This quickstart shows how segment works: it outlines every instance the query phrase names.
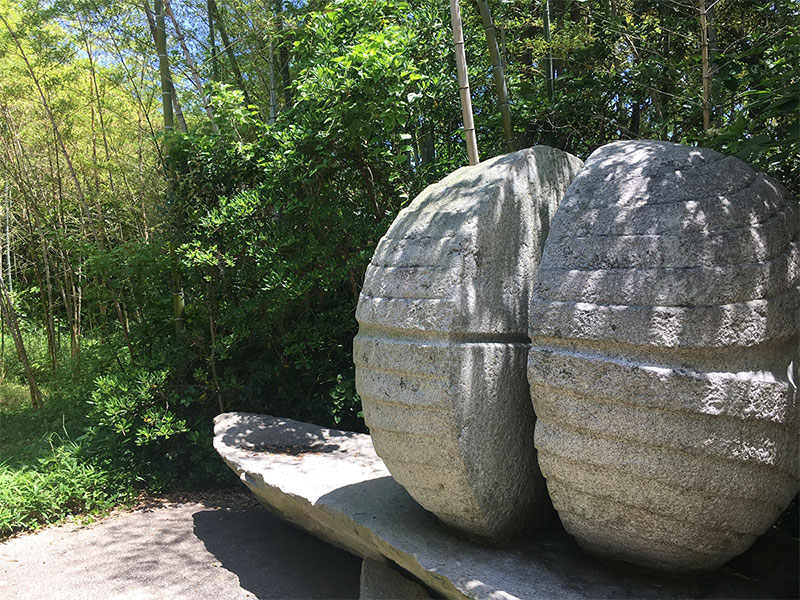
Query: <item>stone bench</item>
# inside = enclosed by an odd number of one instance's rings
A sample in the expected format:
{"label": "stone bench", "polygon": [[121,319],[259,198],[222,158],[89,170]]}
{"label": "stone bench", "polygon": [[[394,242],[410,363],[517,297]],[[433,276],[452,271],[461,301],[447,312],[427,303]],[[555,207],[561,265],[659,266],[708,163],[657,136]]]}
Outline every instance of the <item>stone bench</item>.
{"label": "stone bench", "polygon": [[433,515],[422,509],[392,477],[372,448],[371,436],[324,428],[288,419],[245,413],[226,413],[216,417],[214,447],[265,507],[302,529],[365,559],[362,571],[362,598],[423,598],[428,596],[498,600],[547,598],[762,598],[797,597],[797,545],[792,539],[773,530],[756,542],[751,550],[722,569],[699,578],[673,579],[638,571],[629,566],[604,562],[584,554],[558,523],[537,537],[500,548],[482,547],[457,538],[441,526]]}

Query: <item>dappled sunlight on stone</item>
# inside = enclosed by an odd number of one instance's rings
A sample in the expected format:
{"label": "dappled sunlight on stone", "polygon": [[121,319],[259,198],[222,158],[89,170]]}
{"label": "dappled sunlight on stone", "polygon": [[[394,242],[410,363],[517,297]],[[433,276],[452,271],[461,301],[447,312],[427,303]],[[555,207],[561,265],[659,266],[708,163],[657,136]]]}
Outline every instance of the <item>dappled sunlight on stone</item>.
{"label": "dappled sunlight on stone", "polygon": [[800,209],[781,186],[737,160],[710,151],[661,142],[635,141],[609,144],[593,154],[568,191],[553,222],[533,293],[528,377],[537,418],[536,444],[551,498],[565,526],[586,550],[662,570],[691,571],[716,568],[745,550],[770,527],[798,490],[797,393],[787,374],[798,355]]}
{"label": "dappled sunlight on stone", "polygon": [[[797,546],[789,549],[771,539],[761,540],[757,551],[759,557],[769,557],[769,568],[752,571],[749,580],[725,570],[699,579],[689,578],[672,579],[597,560],[583,553],[558,523],[529,539],[520,540],[502,549],[472,544],[451,534],[429,513],[419,506],[385,470],[374,467],[379,461],[367,435],[325,429],[314,425],[262,415],[228,413],[216,419],[214,446],[225,461],[270,510],[311,533],[369,560],[394,570],[393,579],[400,571],[433,591],[434,597],[479,599],[582,598],[772,598],[785,596],[787,588],[781,573],[796,560]],[[359,452],[330,452],[287,458],[277,453],[252,453],[238,445],[227,445],[235,436],[228,435],[228,430],[254,432],[249,445],[279,446],[283,441],[281,426],[321,441],[322,445],[359,447]],[[583,473],[587,481],[616,486],[621,484],[616,474],[589,468]],[[627,462],[657,463],[657,457],[630,455]],[[667,491],[682,496],[679,486],[665,487]]]}
{"label": "dappled sunlight on stone", "polygon": [[488,160],[475,167],[463,168],[423,191],[397,218],[379,244],[368,270],[356,314],[361,327],[354,343],[356,384],[376,449],[393,475],[422,506],[436,514],[443,522],[470,537],[494,543],[525,532],[531,526],[542,525],[552,513],[532,451],[534,417],[528,395],[525,368],[530,287],[549,225],[560,199],[582,162],[576,158],[551,148],[541,146]]}

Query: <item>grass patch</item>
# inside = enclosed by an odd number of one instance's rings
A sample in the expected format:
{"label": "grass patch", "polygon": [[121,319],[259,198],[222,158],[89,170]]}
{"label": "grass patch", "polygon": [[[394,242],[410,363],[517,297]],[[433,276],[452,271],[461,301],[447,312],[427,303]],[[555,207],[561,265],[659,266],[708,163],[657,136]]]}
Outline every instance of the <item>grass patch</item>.
{"label": "grass patch", "polygon": [[119,490],[114,493],[113,479],[108,472],[81,458],[80,453],[64,446],[53,449],[50,456],[41,459],[38,465],[30,467],[11,467],[0,464],[0,538],[25,530],[36,529],[44,525],[56,523],[77,515],[97,514],[131,499],[134,493]]}
{"label": "grass patch", "polygon": [[28,387],[11,381],[4,381],[0,386],[0,462],[10,467],[19,467],[33,463],[40,457],[45,456],[50,449],[48,434],[58,430],[58,420],[62,420],[66,427],[66,414],[48,403],[42,411],[32,411]]}
{"label": "grass patch", "polygon": [[101,513],[110,508],[128,504],[142,492],[159,493],[183,489],[201,489],[236,483],[236,476],[217,458],[212,447],[209,402],[194,385],[164,381],[170,365],[155,361],[154,365],[132,363],[122,340],[109,336],[103,341],[84,337],[79,354],[70,358],[69,348],[61,348],[58,369],[54,372],[48,359],[45,332],[31,328],[24,331],[30,360],[44,398],[42,409],[32,410],[28,388],[12,347],[6,345],[0,365],[0,537],[73,518]]}
{"label": "grass patch", "polygon": [[0,386],[0,538],[22,531],[34,529],[80,515],[99,513],[132,499],[135,494],[130,483],[84,451],[82,437],[88,424],[85,415],[86,407],[79,401],[51,396],[47,398],[43,410],[32,411],[27,387],[12,381],[4,381]]}

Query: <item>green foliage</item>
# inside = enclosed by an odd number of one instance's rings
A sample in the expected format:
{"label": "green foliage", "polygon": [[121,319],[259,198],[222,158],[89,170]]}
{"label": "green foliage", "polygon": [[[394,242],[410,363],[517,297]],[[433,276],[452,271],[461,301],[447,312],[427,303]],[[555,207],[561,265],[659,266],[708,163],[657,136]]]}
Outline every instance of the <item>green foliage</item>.
{"label": "green foliage", "polygon": [[0,537],[25,529],[33,529],[44,525],[58,522],[73,516],[100,512],[132,499],[132,489],[120,484],[113,475],[83,457],[78,445],[62,445],[53,448],[52,453],[39,459],[38,464],[13,468],[0,462]]}
{"label": "green foliage", "polygon": [[86,451],[86,441],[82,434],[86,425],[86,413],[81,405],[69,400],[50,397],[42,410],[37,413],[32,412],[23,386],[6,381],[0,384],[0,537],[22,530],[36,528],[77,515],[94,514],[133,498],[133,488],[127,473],[111,470],[106,461],[92,459]]}
{"label": "green foliage", "polygon": [[90,402],[92,409],[88,416],[100,427],[108,429],[111,434],[137,446],[158,442],[160,438],[167,441],[173,435],[187,432],[185,421],[177,419],[164,398],[157,398],[167,377],[167,371],[152,372],[142,369],[137,369],[132,372],[105,375],[98,377]]}
{"label": "green foliage", "polygon": [[136,485],[154,491],[162,491],[178,486],[188,488],[226,481],[228,474],[216,458],[210,443],[210,424],[214,412],[210,410],[207,396],[200,387],[181,384],[170,372],[167,361],[162,361],[162,367],[138,367],[121,363],[119,368],[110,370],[96,379],[92,390],[88,418],[90,425],[83,436],[89,454],[98,460],[105,460],[115,470],[127,474]]}
{"label": "green foliage", "polygon": [[[221,395],[226,407],[256,410],[363,431],[359,400],[355,392],[351,345],[356,329],[354,311],[365,269],[377,241],[401,207],[417,191],[462,160],[462,146],[440,147],[437,165],[416,166],[411,140],[442,103],[440,98],[457,96],[444,74],[449,50],[445,33],[421,34],[441,24],[442,10],[395,1],[368,3],[345,0],[303,14],[303,26],[290,33],[294,55],[294,106],[284,110],[273,125],[264,120],[255,108],[242,107],[240,95],[226,86],[217,86],[212,98],[222,135],[190,135],[176,140],[176,168],[180,174],[177,200],[183,209],[181,239],[183,280],[189,302],[187,320],[192,353],[184,370],[209,395]],[[450,103],[446,108],[457,129],[458,106]],[[417,63],[434,67],[436,72],[421,74]]]}
{"label": "green foliage", "polygon": [[[738,156],[786,184],[795,194],[799,193],[800,127],[797,102],[800,77],[800,15],[791,3],[726,0],[705,3],[715,8],[708,18],[717,41],[710,49],[711,97],[711,129],[703,132],[702,79],[699,14],[697,4],[646,0],[566,2],[550,1],[552,38],[548,46],[542,35],[541,0],[499,3],[497,15],[498,25],[508,31],[509,79],[517,128],[522,130],[523,146],[541,143],[557,146],[585,158],[594,148],[617,139],[657,139],[707,146]],[[554,100],[546,98],[544,64],[548,50],[552,53],[556,75]]]}
{"label": "green foliage", "polygon": [[[773,175],[795,193],[800,193],[800,23],[787,23],[790,34],[772,41],[766,32],[751,41],[753,46],[731,56],[723,55],[720,60],[726,60],[721,81],[728,93],[733,94],[738,105],[729,118],[729,124],[711,132],[711,144],[725,153],[734,155]],[[758,61],[752,60],[756,54]]]}
{"label": "green foliage", "polygon": [[[94,514],[132,499],[142,489],[159,492],[179,487],[183,489],[230,483],[235,479],[214,453],[211,443],[210,421],[212,416],[196,388],[171,388],[166,370],[131,366],[118,338],[107,344],[86,340],[81,353],[73,359],[66,360],[58,372],[42,379],[50,389],[58,391],[47,395],[43,410],[32,412],[25,385],[7,381],[0,385],[0,536],[57,522],[76,515]],[[29,348],[46,347],[45,335],[39,330],[30,333],[26,338]]]}

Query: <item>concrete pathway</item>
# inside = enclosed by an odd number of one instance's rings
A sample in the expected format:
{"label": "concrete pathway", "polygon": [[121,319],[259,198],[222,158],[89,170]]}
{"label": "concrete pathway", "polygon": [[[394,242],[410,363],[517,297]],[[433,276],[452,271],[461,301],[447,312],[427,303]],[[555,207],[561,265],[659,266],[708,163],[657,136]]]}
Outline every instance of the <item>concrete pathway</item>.
{"label": "concrete pathway", "polygon": [[89,526],[66,525],[10,539],[0,545],[0,597],[4,600],[55,598],[62,600],[232,600],[262,598],[357,598],[361,560],[300,531],[271,515],[242,495],[228,494],[222,499],[194,501],[162,502],[130,512],[115,514]]}

